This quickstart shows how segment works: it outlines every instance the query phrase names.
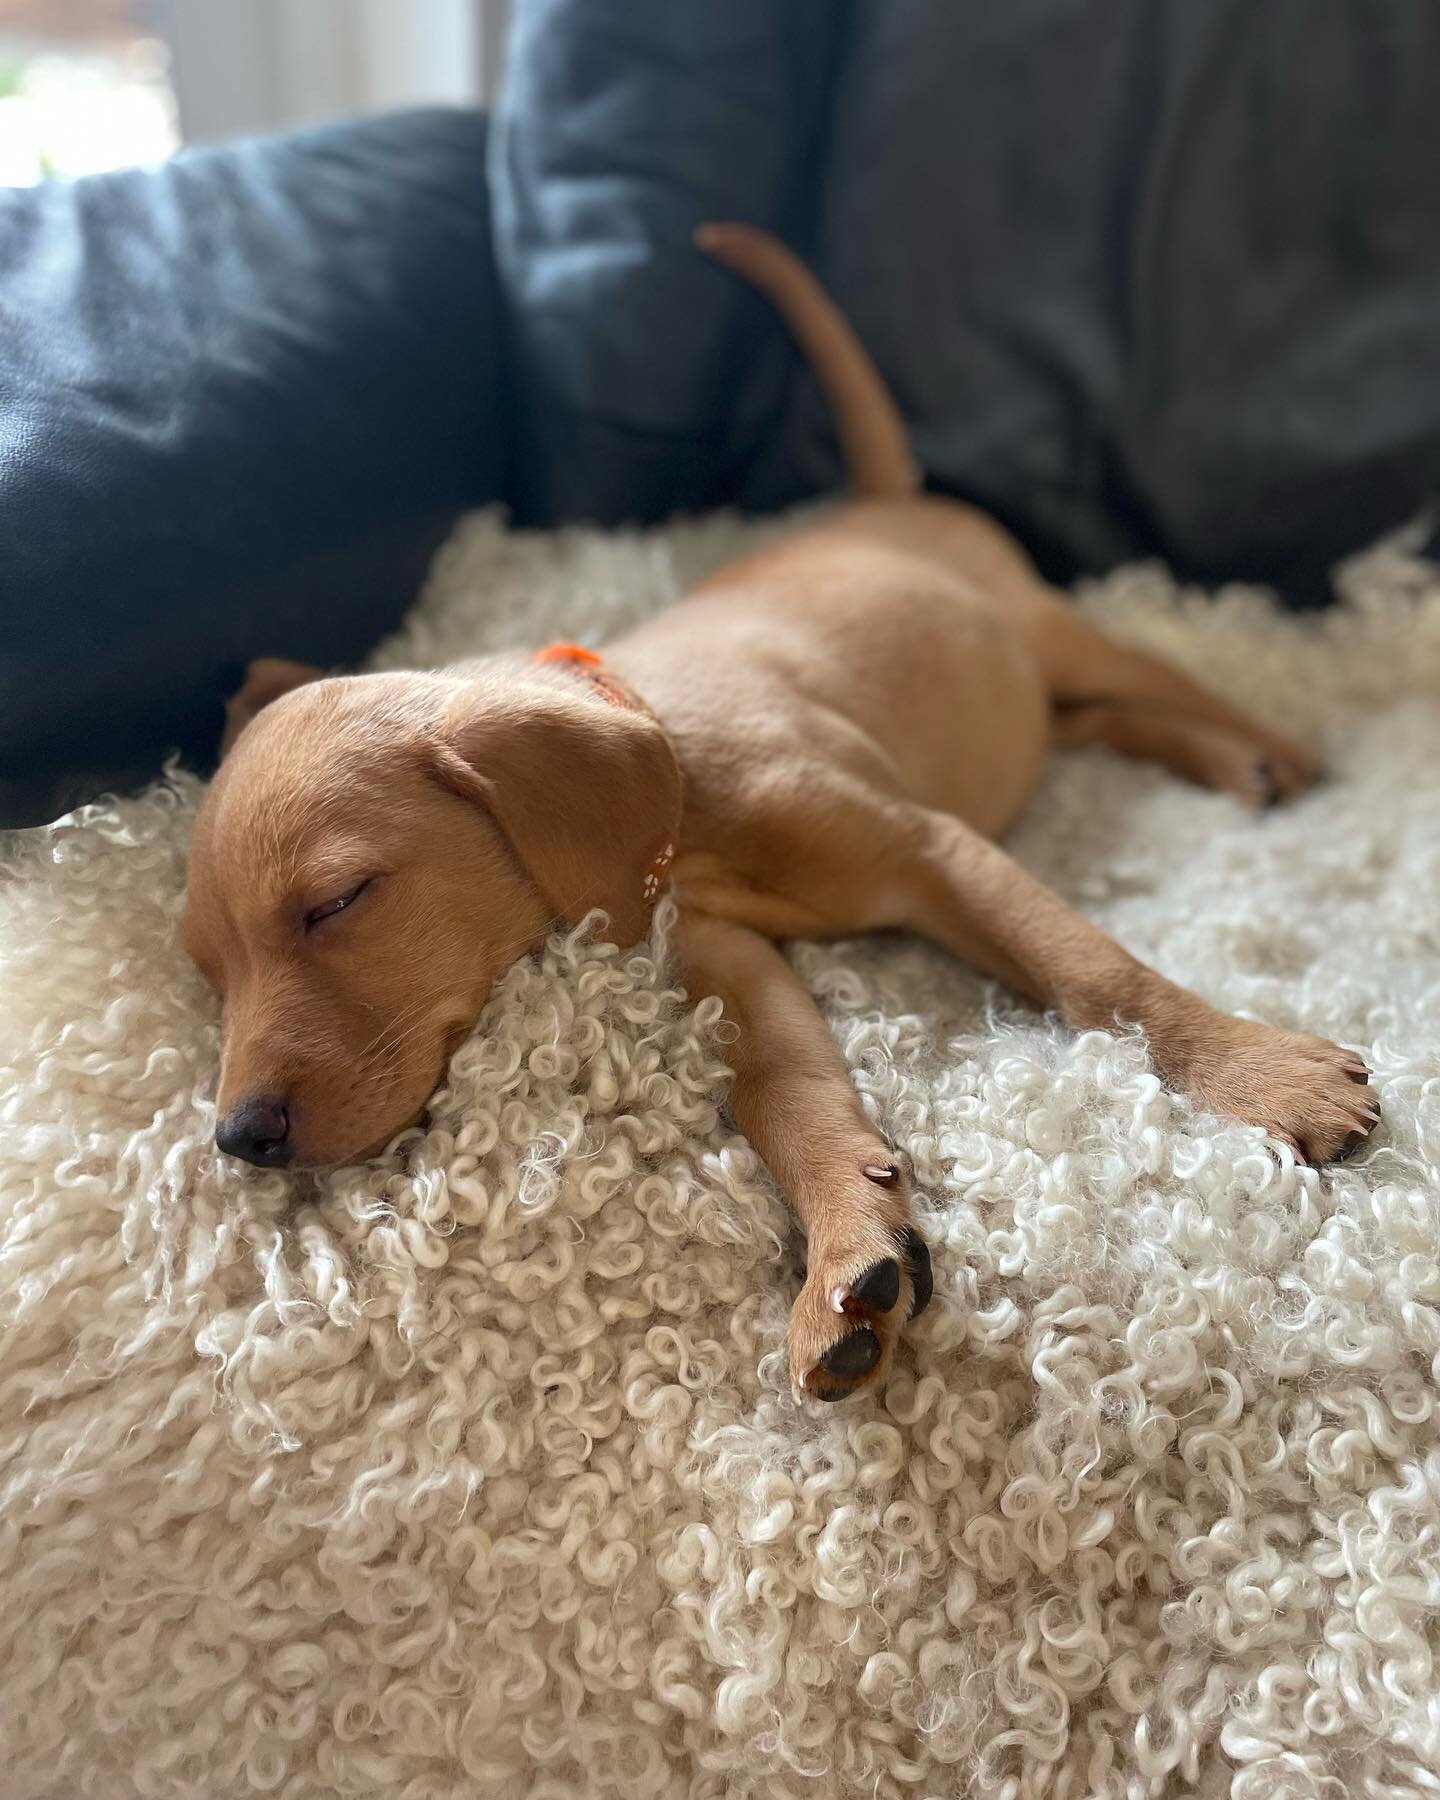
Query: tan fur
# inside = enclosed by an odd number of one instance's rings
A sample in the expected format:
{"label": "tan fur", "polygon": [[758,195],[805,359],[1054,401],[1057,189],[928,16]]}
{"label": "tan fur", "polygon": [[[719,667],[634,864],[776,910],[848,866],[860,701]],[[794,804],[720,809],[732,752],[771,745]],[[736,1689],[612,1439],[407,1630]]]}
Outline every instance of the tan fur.
{"label": "tan fur", "polygon": [[[732,225],[708,230],[703,245],[770,291],[823,378],[863,498],[832,519],[725,568],[660,616],[606,649],[607,663],[652,706],[661,724],[600,699],[573,673],[507,657],[445,673],[310,681],[276,700],[276,664],[262,666],[234,704],[235,745],[203,803],[192,847],[186,945],[226,998],[220,1113],[262,1094],[284,1104],[294,1159],[311,1164],[367,1155],[418,1114],[499,971],[561,919],[604,906],[622,943],[645,930],[644,868],[680,818],[674,878],[690,992],[719,994],[737,1023],[732,1111],[790,1199],[808,1240],[808,1275],[791,1317],[793,1378],[828,1399],[881,1380],[926,1265],[911,1233],[905,1175],[865,1117],[824,1023],[773,942],[891,926],[915,929],[1082,1027],[1132,1021],[1145,1029],[1158,1069],[1211,1107],[1261,1125],[1311,1161],[1336,1155],[1376,1120],[1359,1059],[1324,1040],[1229,1018],[1143,965],[1030,877],[992,843],[1022,808],[1050,744],[1103,742],[1259,804],[1298,792],[1316,776],[1314,759],[1153,659],[1109,643],[1041,582],[1021,551],[989,518],[956,503],[917,497],[894,409],[854,337],[800,263],[763,235]],[[307,911],[375,876],[351,907],[306,929]]]}

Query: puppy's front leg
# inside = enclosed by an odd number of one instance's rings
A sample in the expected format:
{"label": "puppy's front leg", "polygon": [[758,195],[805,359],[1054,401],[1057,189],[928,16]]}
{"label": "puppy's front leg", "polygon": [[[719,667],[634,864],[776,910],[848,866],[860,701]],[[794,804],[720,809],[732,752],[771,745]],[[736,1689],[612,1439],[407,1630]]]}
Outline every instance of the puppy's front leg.
{"label": "puppy's front leg", "polygon": [[1308,1162],[1322,1162],[1355,1149],[1379,1119],[1364,1064],[1352,1053],[1321,1038],[1231,1017],[1142,964],[988,841],[949,815],[931,814],[925,834],[926,844],[910,874],[911,901],[903,922],[1055,1011],[1074,1027],[1111,1027],[1119,1020],[1143,1027],[1156,1068],[1170,1084],[1187,1088],[1207,1107],[1262,1126]]}
{"label": "puppy's front leg", "polygon": [[691,997],[717,994],[740,1032],[728,1055],[735,1074],[730,1109],[796,1211],[807,1238],[807,1275],[790,1317],[789,1357],[792,1380],[815,1399],[837,1400],[882,1379],[900,1328],[931,1296],[929,1252],[911,1224],[907,1181],[892,1153],[864,1113],[829,1031],[807,992],[774,944],[746,927],[687,912],[681,928]]}

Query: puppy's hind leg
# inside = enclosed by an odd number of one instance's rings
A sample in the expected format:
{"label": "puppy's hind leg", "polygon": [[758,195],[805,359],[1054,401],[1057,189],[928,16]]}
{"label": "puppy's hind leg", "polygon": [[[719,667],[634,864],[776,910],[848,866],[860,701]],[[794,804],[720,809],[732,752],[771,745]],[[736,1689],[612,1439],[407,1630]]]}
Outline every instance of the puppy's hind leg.
{"label": "puppy's hind leg", "polygon": [[949,815],[930,814],[926,846],[911,872],[909,913],[903,922],[1056,1012],[1071,1026],[1110,1028],[1120,1021],[1143,1027],[1157,1071],[1172,1085],[1186,1088],[1207,1107],[1262,1127],[1291,1146],[1302,1160],[1319,1163],[1354,1150],[1378,1120],[1364,1064],[1352,1053],[1321,1038],[1230,1017],[1138,961],[989,842]]}
{"label": "puppy's hind leg", "polygon": [[1303,792],[1316,779],[1318,765],[1296,746],[1285,750],[1260,742],[1252,728],[1242,730],[1160,703],[1123,699],[1097,699],[1057,703],[1053,713],[1052,739],[1060,749],[1102,745],[1133,759],[1153,761],[1194,784],[1233,795],[1251,806],[1266,807]]}
{"label": "puppy's hind leg", "polygon": [[909,1192],[904,1172],[865,1114],[835,1044],[807,991],[773,943],[746,927],[687,911],[681,924],[687,983],[693,998],[717,993],[740,1032],[728,1055],[735,1074],[730,1110],[788,1198],[807,1236],[807,1274],[789,1318],[789,1364],[793,1383],[816,1399],[836,1401],[883,1379],[900,1329],[931,1297],[929,1252],[910,1222]]}
{"label": "puppy's hind leg", "polygon": [[1102,743],[1128,756],[1156,761],[1200,785],[1232,793],[1252,805],[1266,805],[1296,796],[1311,786],[1321,773],[1319,759],[1287,737],[1254,720],[1161,659],[1112,641],[1058,595],[1036,588],[1016,608],[1016,619],[1041,670],[1052,699],[1056,743],[1065,746]]}

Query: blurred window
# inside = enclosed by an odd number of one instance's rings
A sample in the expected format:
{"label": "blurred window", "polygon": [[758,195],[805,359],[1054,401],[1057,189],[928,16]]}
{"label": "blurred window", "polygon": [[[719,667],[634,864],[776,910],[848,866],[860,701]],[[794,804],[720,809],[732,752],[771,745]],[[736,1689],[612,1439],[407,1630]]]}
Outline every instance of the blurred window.
{"label": "blurred window", "polygon": [[0,0],[0,185],[28,185],[51,175],[69,176],[161,160],[177,148],[401,107],[427,104],[482,105],[492,99],[499,76],[510,0]]}
{"label": "blurred window", "polygon": [[169,51],[146,0],[0,0],[0,185],[30,185],[51,174],[76,175],[164,159],[178,144],[177,108],[169,77]]}

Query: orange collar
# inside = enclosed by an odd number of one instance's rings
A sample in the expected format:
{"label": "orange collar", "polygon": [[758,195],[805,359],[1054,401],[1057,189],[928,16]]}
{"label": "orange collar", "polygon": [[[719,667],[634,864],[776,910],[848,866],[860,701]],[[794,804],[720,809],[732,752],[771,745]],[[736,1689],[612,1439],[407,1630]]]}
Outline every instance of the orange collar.
{"label": "orange collar", "polygon": [[536,651],[531,660],[538,664],[568,666],[602,697],[611,703],[627,709],[646,712],[650,711],[633,691],[608,668],[598,653],[574,643],[556,642]]}
{"label": "orange collar", "polygon": [[[575,643],[557,641],[533,653],[531,660],[536,664],[567,666],[606,701],[622,708],[642,712],[655,719],[653,712],[635,692],[608,668],[598,653]],[[642,892],[644,900],[651,902],[658,898],[676,851],[673,835],[668,838],[649,866],[643,878]]]}

